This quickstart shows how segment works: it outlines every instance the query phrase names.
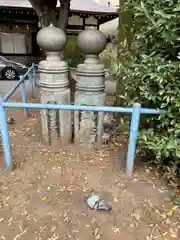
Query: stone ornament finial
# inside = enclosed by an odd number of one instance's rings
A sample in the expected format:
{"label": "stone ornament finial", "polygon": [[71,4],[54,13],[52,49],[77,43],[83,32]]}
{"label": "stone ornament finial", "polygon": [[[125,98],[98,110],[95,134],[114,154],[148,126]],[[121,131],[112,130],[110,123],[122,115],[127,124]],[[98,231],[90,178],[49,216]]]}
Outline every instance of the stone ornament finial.
{"label": "stone ornament finial", "polygon": [[59,52],[63,50],[66,44],[67,38],[67,37],[63,30],[56,28],[52,23],[47,27],[43,28],[38,32],[37,37],[37,42],[40,47],[46,52]]}
{"label": "stone ornament finial", "polygon": [[101,31],[97,30],[89,29],[91,30],[86,30],[80,33],[77,39],[77,46],[81,52],[85,54],[86,55],[97,55],[103,51],[105,49],[107,41],[105,36]]}

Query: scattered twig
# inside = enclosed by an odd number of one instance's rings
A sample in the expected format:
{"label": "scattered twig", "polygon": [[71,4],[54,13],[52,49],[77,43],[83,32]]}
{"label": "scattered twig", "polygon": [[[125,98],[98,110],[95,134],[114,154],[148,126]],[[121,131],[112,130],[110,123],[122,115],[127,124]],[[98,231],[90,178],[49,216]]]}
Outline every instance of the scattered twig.
{"label": "scattered twig", "polygon": [[21,236],[27,232],[28,228],[27,227],[24,231],[19,234],[14,238],[12,239],[15,240],[20,239]]}
{"label": "scattered twig", "polygon": [[153,238],[153,235],[158,224],[155,224],[152,229],[150,234],[147,238],[147,240],[153,240],[154,236]]}

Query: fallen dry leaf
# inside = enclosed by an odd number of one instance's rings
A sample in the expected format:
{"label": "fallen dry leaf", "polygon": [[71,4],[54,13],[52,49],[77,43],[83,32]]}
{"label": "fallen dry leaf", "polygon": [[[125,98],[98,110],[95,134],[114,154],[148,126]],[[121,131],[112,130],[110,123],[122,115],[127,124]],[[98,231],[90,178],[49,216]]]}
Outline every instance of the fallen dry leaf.
{"label": "fallen dry leaf", "polygon": [[120,233],[120,229],[118,228],[113,228],[113,232],[116,233]]}
{"label": "fallen dry leaf", "polygon": [[99,228],[96,228],[94,231],[94,235],[97,236],[99,232]]}
{"label": "fallen dry leaf", "polygon": [[102,234],[98,234],[95,238],[95,239],[99,239],[101,235]]}
{"label": "fallen dry leaf", "polygon": [[131,214],[131,217],[134,217],[138,222],[140,219],[140,215],[138,213],[135,213]]}

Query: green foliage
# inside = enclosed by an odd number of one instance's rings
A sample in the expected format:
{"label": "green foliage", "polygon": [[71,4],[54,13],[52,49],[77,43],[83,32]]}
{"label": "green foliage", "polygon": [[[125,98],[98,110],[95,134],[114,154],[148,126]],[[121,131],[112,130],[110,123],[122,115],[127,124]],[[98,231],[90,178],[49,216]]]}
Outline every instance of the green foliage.
{"label": "green foliage", "polygon": [[141,151],[145,151],[151,158],[165,173],[171,182],[178,180],[180,185],[180,63],[178,57],[180,50],[180,0],[148,0],[144,1],[136,0],[127,0],[121,11],[129,11],[133,12],[133,22],[131,26],[131,32],[133,36],[132,43],[130,47],[126,44],[126,51],[123,51],[125,57],[117,63],[113,63],[113,71],[118,76],[123,76],[123,80],[125,92],[124,97],[126,104],[131,105],[137,101],[141,103],[143,107],[154,108],[166,108],[168,113],[160,116],[142,118],[141,131],[139,142]]}
{"label": "green foliage", "polygon": [[65,59],[68,63],[70,67],[77,67],[78,64],[83,63],[84,59],[84,56],[79,50],[76,46],[76,40],[77,36],[68,36],[68,39],[66,47],[64,53],[64,57]]}
{"label": "green foliage", "polygon": [[111,65],[114,60],[112,53],[111,48],[107,45],[105,50],[99,55],[100,60],[104,65],[105,69],[108,69]]}
{"label": "green foliage", "polygon": [[177,205],[180,205],[180,194],[176,193],[172,195],[171,198],[172,202]]}
{"label": "green foliage", "polygon": [[109,69],[114,62],[115,60],[116,62],[116,53],[117,52],[113,51],[112,47],[113,48],[112,44],[107,44],[106,48],[99,56],[100,60],[104,65],[105,69]]}

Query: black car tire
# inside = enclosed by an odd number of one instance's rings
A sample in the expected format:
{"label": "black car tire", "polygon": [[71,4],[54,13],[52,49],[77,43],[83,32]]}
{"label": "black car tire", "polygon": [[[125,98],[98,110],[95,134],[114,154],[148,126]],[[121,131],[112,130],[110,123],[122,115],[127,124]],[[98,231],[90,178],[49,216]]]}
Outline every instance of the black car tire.
{"label": "black car tire", "polygon": [[17,73],[15,69],[11,67],[7,67],[3,70],[2,77],[3,75],[3,79],[9,80],[13,80],[17,79]]}

